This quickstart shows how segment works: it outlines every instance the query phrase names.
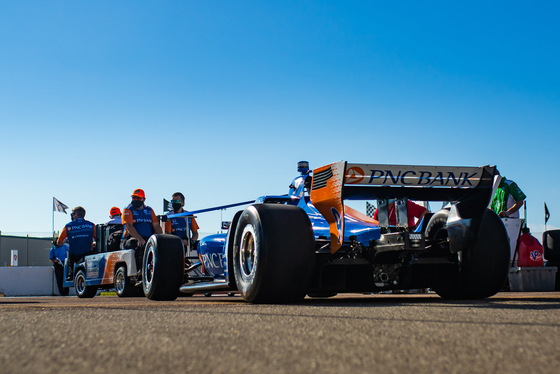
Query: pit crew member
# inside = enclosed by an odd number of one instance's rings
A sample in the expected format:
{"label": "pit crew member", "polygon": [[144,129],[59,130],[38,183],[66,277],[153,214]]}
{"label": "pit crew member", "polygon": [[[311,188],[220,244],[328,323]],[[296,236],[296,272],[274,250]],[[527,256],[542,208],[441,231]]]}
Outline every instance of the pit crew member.
{"label": "pit crew member", "polygon": [[157,217],[153,209],[145,204],[145,192],[141,189],[134,189],[132,196],[132,202],[124,210],[122,214],[122,221],[125,226],[121,245],[122,249],[135,249],[135,257],[137,268],[141,268],[145,244],[152,234],[161,234],[162,230]]}
{"label": "pit crew member", "polygon": [[56,244],[61,246],[65,239],[68,239],[69,246],[68,261],[67,280],[72,280],[73,264],[85,256],[94,253],[93,246],[93,240],[95,237],[95,226],[92,222],[85,220],[86,211],[83,207],[79,206],[73,209],[71,215],[72,221],[65,225],[59,236]]}
{"label": "pit crew member", "polygon": [[110,210],[110,215],[109,215],[111,219],[106,223],[108,224],[122,224],[122,219],[121,214],[122,216],[121,210],[117,207],[112,207]]}
{"label": "pit crew member", "polygon": [[50,250],[49,256],[49,260],[52,262],[59,292],[61,296],[66,296],[70,293],[68,287],[63,287],[63,280],[64,262],[67,257],[68,246],[66,244],[58,245],[57,244],[58,237],[53,240],[53,246]]}
{"label": "pit crew member", "polygon": [[[165,223],[165,233],[176,235],[182,239],[184,247],[188,249],[188,238],[186,229],[187,227],[187,217],[177,217],[168,219]],[[167,213],[169,215],[187,212],[183,209],[185,202],[185,196],[180,192],[175,192],[172,196],[171,204],[173,209]],[[188,217],[188,220],[191,233],[191,238],[192,242],[196,242],[198,238],[198,233],[199,227],[194,217]]]}
{"label": "pit crew member", "polygon": [[506,177],[502,177],[498,188],[493,198],[491,205],[491,209],[495,211],[501,217],[519,218],[519,210],[523,205],[526,196],[514,181],[506,179]]}
{"label": "pit crew member", "polygon": [[106,223],[109,229],[109,232],[107,240],[107,251],[116,251],[120,249],[120,245],[123,234],[122,216],[121,210],[117,207],[112,207],[110,210],[109,215],[111,219]]}

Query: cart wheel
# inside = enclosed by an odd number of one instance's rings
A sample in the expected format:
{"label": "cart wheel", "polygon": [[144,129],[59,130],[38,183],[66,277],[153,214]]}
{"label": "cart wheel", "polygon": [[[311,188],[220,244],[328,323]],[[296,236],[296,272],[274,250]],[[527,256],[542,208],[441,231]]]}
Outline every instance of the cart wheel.
{"label": "cart wheel", "polygon": [[117,296],[122,297],[128,297],[137,295],[137,290],[126,275],[126,268],[124,265],[120,265],[117,270],[114,277],[114,286],[116,290]]}
{"label": "cart wheel", "polygon": [[92,298],[96,295],[98,287],[96,286],[86,286],[86,278],[84,270],[80,269],[76,274],[74,282],[76,293],[79,298]]}

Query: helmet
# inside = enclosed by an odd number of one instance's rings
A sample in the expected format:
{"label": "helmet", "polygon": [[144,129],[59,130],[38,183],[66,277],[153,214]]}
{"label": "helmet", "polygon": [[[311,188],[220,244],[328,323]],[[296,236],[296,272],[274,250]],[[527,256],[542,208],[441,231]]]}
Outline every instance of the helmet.
{"label": "helmet", "polygon": [[135,189],[132,195],[130,196],[134,197],[145,198],[145,194],[143,190],[141,189]]}
{"label": "helmet", "polygon": [[110,210],[110,215],[113,216],[121,215],[121,212],[119,208],[117,207],[112,207]]}

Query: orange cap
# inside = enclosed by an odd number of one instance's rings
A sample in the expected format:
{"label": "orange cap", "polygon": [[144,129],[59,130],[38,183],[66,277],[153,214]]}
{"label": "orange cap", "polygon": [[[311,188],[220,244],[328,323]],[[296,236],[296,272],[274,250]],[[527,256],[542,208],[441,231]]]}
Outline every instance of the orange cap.
{"label": "orange cap", "polygon": [[145,198],[145,194],[143,190],[141,189],[135,189],[132,195],[130,196],[136,197]]}
{"label": "orange cap", "polygon": [[121,212],[119,208],[117,207],[112,207],[110,210],[110,215],[112,216],[121,215]]}

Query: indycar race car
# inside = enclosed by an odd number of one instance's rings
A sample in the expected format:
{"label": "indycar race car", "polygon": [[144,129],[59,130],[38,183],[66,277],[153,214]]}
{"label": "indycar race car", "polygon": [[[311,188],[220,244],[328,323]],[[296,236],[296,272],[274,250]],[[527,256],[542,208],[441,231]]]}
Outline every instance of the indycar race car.
{"label": "indycar race car", "polygon": [[[371,293],[389,290],[431,288],[443,298],[460,299],[477,299],[492,296],[500,290],[507,278],[510,255],[507,233],[500,218],[487,207],[492,196],[496,170],[493,166],[471,167],[416,166],[353,164],[341,161],[311,171],[305,161],[298,164],[299,176],[294,179],[287,195],[261,197],[234,216],[227,234],[212,235],[202,239],[196,249],[204,269],[203,276],[191,276],[183,270],[182,241],[167,235],[153,235],[147,244],[142,271],[144,292],[150,299],[175,299],[178,289],[187,295],[199,292],[236,291],[248,302],[288,303],[300,301],[306,296],[325,297],[343,293]],[[447,202],[441,210],[426,215],[415,229],[409,226],[407,204],[408,200]],[[377,200],[377,220],[362,214],[347,205],[350,200]],[[389,206],[393,203],[395,218],[391,220]],[[168,216],[179,217],[198,213],[192,212]]]}

